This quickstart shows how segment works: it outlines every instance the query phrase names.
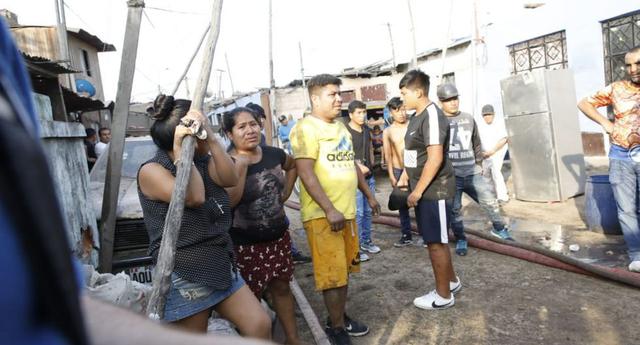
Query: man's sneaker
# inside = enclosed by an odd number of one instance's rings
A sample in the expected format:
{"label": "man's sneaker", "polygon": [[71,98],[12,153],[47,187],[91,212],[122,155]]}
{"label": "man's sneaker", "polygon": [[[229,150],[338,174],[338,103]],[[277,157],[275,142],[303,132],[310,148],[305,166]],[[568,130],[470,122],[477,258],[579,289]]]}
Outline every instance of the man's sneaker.
{"label": "man's sneaker", "polygon": [[405,236],[403,235],[398,242],[394,243],[394,247],[404,247],[409,246],[413,244],[413,240],[407,236]]}
{"label": "man's sneaker", "polygon": [[640,272],[640,260],[633,260],[628,267],[629,271],[636,272]]}
{"label": "man's sneaker", "polygon": [[[361,322],[354,320],[345,314],[344,317],[345,331],[351,336],[357,337],[366,335],[369,331],[369,327]],[[332,329],[331,320],[327,318],[325,329]]]}
{"label": "man's sneaker", "polygon": [[360,245],[361,250],[366,251],[373,254],[379,253],[382,250],[377,246],[375,245],[371,242],[367,243],[364,243]]}
{"label": "man's sneaker", "polygon": [[330,328],[326,327],[325,332],[329,340],[332,345],[351,345],[352,343],[349,335],[344,328]]}
{"label": "man's sneaker", "polygon": [[360,252],[359,254],[360,262],[365,262],[370,260],[369,256],[365,253]]}
{"label": "man's sneaker", "polygon": [[311,258],[308,256],[303,255],[303,254],[298,252],[298,253],[292,255],[293,263],[296,264],[302,264],[311,262]]}
{"label": "man's sneaker", "polygon": [[494,229],[491,232],[492,235],[503,240],[507,240],[514,241],[514,240],[511,236],[507,228],[505,228],[503,229],[498,231]]}
{"label": "man's sneaker", "polygon": [[415,306],[422,309],[431,310],[435,310],[446,309],[451,307],[455,305],[455,297],[451,294],[451,298],[447,299],[440,296],[439,297],[438,293],[434,290],[429,293],[423,296],[415,298],[413,302]]}
{"label": "man's sneaker", "polygon": [[459,240],[457,241],[456,242],[456,254],[460,256],[466,256],[467,254],[468,249],[468,245],[466,240]]}
{"label": "man's sneaker", "polygon": [[449,282],[450,290],[451,293],[454,294],[458,293],[462,288],[462,286],[460,278],[457,275],[456,278],[457,282]]}

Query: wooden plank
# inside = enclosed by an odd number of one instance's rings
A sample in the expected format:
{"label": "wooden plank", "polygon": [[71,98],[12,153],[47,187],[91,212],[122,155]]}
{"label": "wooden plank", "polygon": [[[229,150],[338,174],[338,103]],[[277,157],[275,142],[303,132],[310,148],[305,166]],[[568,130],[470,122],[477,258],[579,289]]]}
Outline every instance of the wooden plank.
{"label": "wooden plank", "polygon": [[[148,316],[153,319],[163,319],[166,296],[170,286],[170,277],[174,267],[175,261],[176,244],[183,214],[186,189],[193,159],[195,140],[192,136],[186,136],[183,141],[180,161],[177,167],[175,186],[165,221],[162,239],[153,276],[153,287],[146,311]],[[211,23],[211,31],[208,37],[206,49],[192,102],[191,109],[196,109],[202,111],[205,95],[211,72],[214,54],[220,29],[220,19],[223,0],[214,0]]]}
{"label": "wooden plank", "polygon": [[113,248],[117,205],[122,166],[122,160],[132,87],[135,70],[140,27],[144,4],[144,0],[127,0],[128,12],[122,55],[116,100],[111,130],[112,134],[112,139],[109,145],[107,170],[106,174],[103,198],[100,230],[100,250],[99,271],[103,273],[110,273],[112,269]]}
{"label": "wooden plank", "polygon": [[301,311],[311,331],[315,341],[316,345],[330,345],[330,342],[325,332],[313,310],[300,287],[295,278],[290,282],[290,287],[292,292]]}

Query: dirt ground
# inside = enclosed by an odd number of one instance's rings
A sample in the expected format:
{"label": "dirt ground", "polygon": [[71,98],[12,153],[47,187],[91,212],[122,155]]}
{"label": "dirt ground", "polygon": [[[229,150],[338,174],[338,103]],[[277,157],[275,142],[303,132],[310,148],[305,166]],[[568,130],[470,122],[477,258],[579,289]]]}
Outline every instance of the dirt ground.
{"label": "dirt ground", "polygon": [[[455,308],[439,311],[426,311],[415,308],[412,303],[414,298],[434,289],[433,275],[426,250],[421,246],[394,249],[393,244],[400,236],[399,230],[388,226],[374,225],[373,238],[382,249],[381,253],[373,255],[371,260],[362,264],[362,272],[351,277],[347,308],[349,315],[368,324],[372,330],[368,336],[353,339],[355,344],[630,344],[640,344],[640,327],[637,313],[640,308],[640,290],[615,283],[547,267],[471,247],[466,257],[454,256],[454,266],[463,283],[463,290],[457,295]],[[585,230],[581,215],[584,197],[578,197],[567,202],[554,204],[528,203],[512,200],[503,209],[511,224],[516,239],[535,242],[564,253],[571,242],[579,241],[583,249],[579,253],[587,260],[591,257],[608,256],[607,266],[623,266],[626,262],[621,236],[606,236]],[[296,278],[322,324],[327,316],[321,296],[314,288],[312,264],[296,266]],[[287,210],[294,238],[304,252],[308,253],[305,236],[297,211]],[[488,225],[474,205],[466,205],[465,216],[471,228],[488,229]],[[384,205],[390,188],[385,178],[378,177],[377,197]],[[312,336],[300,315],[298,321],[304,340],[313,345]],[[589,167],[590,174],[606,171],[606,165],[597,162]]]}

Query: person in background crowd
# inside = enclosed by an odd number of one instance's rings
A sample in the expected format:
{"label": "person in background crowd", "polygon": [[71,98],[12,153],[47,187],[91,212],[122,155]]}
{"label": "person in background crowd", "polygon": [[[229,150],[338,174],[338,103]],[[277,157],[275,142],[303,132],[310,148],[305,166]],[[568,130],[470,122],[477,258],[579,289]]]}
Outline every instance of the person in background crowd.
{"label": "person in background crowd", "polygon": [[480,140],[476,123],[472,115],[459,110],[459,97],[457,89],[453,84],[443,84],[438,87],[437,94],[450,127],[450,138],[448,156],[454,169],[456,192],[452,201],[451,210],[452,216],[451,225],[456,241],[456,254],[463,256],[467,254],[467,242],[463,224],[462,211],[462,194],[465,193],[481,206],[485,213],[491,220],[493,227],[491,234],[504,240],[511,239],[497,201],[496,196],[488,181],[482,173],[482,162],[483,158]]}
{"label": "person in background crowd", "polygon": [[[404,139],[408,125],[407,116],[402,101],[399,97],[394,97],[386,104],[393,120],[390,126],[385,129],[383,135],[383,144],[384,153],[387,163],[387,171],[391,185],[395,188],[400,177],[404,169],[403,155],[404,151]],[[401,224],[401,238],[393,245],[396,247],[405,247],[413,244],[411,229],[411,221],[408,207],[400,207],[399,213]]]}
{"label": "person in background crowd", "polygon": [[259,147],[259,118],[247,108],[240,107],[226,113],[223,118],[223,126],[227,135],[234,143],[235,149],[230,153],[236,161],[239,183],[233,187],[227,188],[233,210],[233,223],[230,234],[234,243],[238,266],[244,279],[259,300],[266,291],[270,296],[277,316],[281,322],[286,336],[286,344],[299,344],[300,340],[297,333],[294,298],[289,286],[294,270],[291,253],[291,239],[288,230],[289,223],[284,210],[284,203],[290,196],[296,179],[295,160],[281,149],[269,146]]}
{"label": "person in background crowd", "polygon": [[164,320],[191,331],[206,332],[209,316],[214,309],[223,317],[234,323],[242,335],[270,340],[271,334],[271,320],[236,270],[233,247],[229,232],[232,220],[229,198],[223,187],[231,187],[239,183],[234,163],[216,138],[207,119],[199,111],[189,110],[191,101],[176,99],[171,96],[159,95],[154,102],[154,123],[150,129],[151,137],[159,149],[154,157],[141,165],[138,174],[138,193],[150,242],[149,252],[156,264],[165,221],[175,182],[176,166],[181,158],[182,139],[192,131],[181,123],[182,118],[202,124],[207,133],[207,139],[197,141],[191,170],[185,193],[185,207],[177,243],[174,271],[171,275],[171,286],[167,294],[164,316]]}
{"label": "person in background crowd", "polygon": [[508,139],[503,119],[496,120],[494,108],[490,103],[482,107],[483,122],[479,123],[478,128],[483,150],[483,170],[491,176],[494,185],[497,198],[499,202],[505,203],[509,201],[509,196],[502,171],[502,167],[508,146]]}
{"label": "person in background crowd", "polygon": [[265,147],[263,146],[267,146],[266,139],[264,132],[264,123],[266,120],[266,115],[265,111],[263,107],[257,104],[251,102],[246,105],[246,107],[252,110],[257,114],[260,121],[260,125],[261,131],[260,136],[260,146]]}
{"label": "person in background crowd", "polygon": [[416,112],[409,122],[405,139],[404,161],[405,169],[398,182],[398,187],[409,186],[411,191],[407,199],[408,207],[415,207],[417,225],[428,251],[435,278],[435,290],[414,299],[413,303],[416,307],[429,310],[450,308],[456,304],[454,294],[461,290],[462,284],[454,271],[448,244],[449,209],[447,205],[455,195],[455,178],[452,165],[448,157],[449,135],[449,125],[442,111],[428,98],[429,86],[429,76],[419,70],[410,70],[400,81],[399,86],[405,108]]}
{"label": "person in background crowd", "polygon": [[[348,105],[349,121],[346,126],[347,129],[351,135],[355,157],[355,163],[364,177],[370,190],[371,194],[375,194],[375,180],[373,172],[374,156],[370,130],[366,123],[367,110],[365,104],[358,100],[354,100]],[[360,262],[368,261],[369,257],[365,252],[375,254],[380,252],[380,248],[374,244],[371,237],[372,227],[372,210],[364,194],[356,189],[356,223],[358,227],[360,248]]]}
{"label": "person in background crowd", "polygon": [[[380,156],[380,161],[383,161],[383,132],[380,127],[381,126],[376,125],[372,129],[370,133],[373,146],[374,158],[374,162],[376,156]],[[376,166],[380,166],[378,165],[373,165]]]}
{"label": "person in background crowd", "polygon": [[[610,136],[611,142],[609,154],[609,178],[616,202],[618,215],[625,241],[627,245],[630,262],[628,269],[635,272],[640,272],[640,201],[637,196],[640,188],[640,161],[632,159],[638,155],[633,153],[632,149],[637,149],[640,144],[640,45],[626,53],[624,59],[628,79],[614,82],[579,102],[578,107],[587,117],[601,125],[604,131]],[[614,122],[599,113],[597,107],[613,106]]]}
{"label": "person in background crowd", "polygon": [[87,158],[87,162],[89,171],[92,169],[97,159],[97,156],[95,148],[97,139],[96,131],[92,128],[85,128],[86,136],[84,140],[85,150]]}
{"label": "person in background crowd", "polygon": [[291,120],[285,115],[280,115],[278,119],[280,124],[278,128],[278,134],[281,144],[282,142],[282,147],[286,152],[290,152],[291,150],[289,136],[290,132],[297,121]]}
{"label": "person in background crowd", "polygon": [[341,79],[327,74],[322,74],[309,79],[308,90],[312,106],[312,114],[299,121],[291,131],[290,138],[296,162],[296,168],[302,182],[300,195],[301,203],[301,216],[311,250],[316,288],[321,291],[329,316],[326,327],[326,332],[331,342],[335,345],[351,344],[350,336],[363,336],[369,332],[369,327],[347,316],[346,307],[349,274],[360,270],[358,231],[354,220],[356,211],[356,187],[365,195],[374,214],[379,214],[380,207],[359,169],[355,165],[355,156],[350,134],[342,122],[335,120],[340,116],[342,103],[340,92]]}
{"label": "person in background crowd", "polygon": [[99,142],[95,145],[95,150],[97,157],[98,157],[108,149],[108,144],[110,143],[111,139],[111,130],[108,128],[103,127],[99,129],[98,134],[99,138]]}

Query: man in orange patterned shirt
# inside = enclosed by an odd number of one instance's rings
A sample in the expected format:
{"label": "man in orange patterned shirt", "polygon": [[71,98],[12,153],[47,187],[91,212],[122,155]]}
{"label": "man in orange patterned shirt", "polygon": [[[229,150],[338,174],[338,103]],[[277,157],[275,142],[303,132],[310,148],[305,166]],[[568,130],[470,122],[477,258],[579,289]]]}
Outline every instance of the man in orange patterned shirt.
{"label": "man in orange patterned shirt", "polygon": [[[625,64],[629,79],[614,82],[592,95],[580,101],[578,107],[587,117],[600,124],[610,136],[611,142],[609,154],[610,164],[610,181],[616,202],[620,222],[631,262],[629,266],[630,271],[640,272],[640,219],[638,199],[638,192],[640,188],[640,162],[634,161],[629,153],[630,150],[640,146],[640,46],[630,50],[625,56]],[[597,108],[609,105],[613,106],[615,118],[613,123],[598,112]]]}

